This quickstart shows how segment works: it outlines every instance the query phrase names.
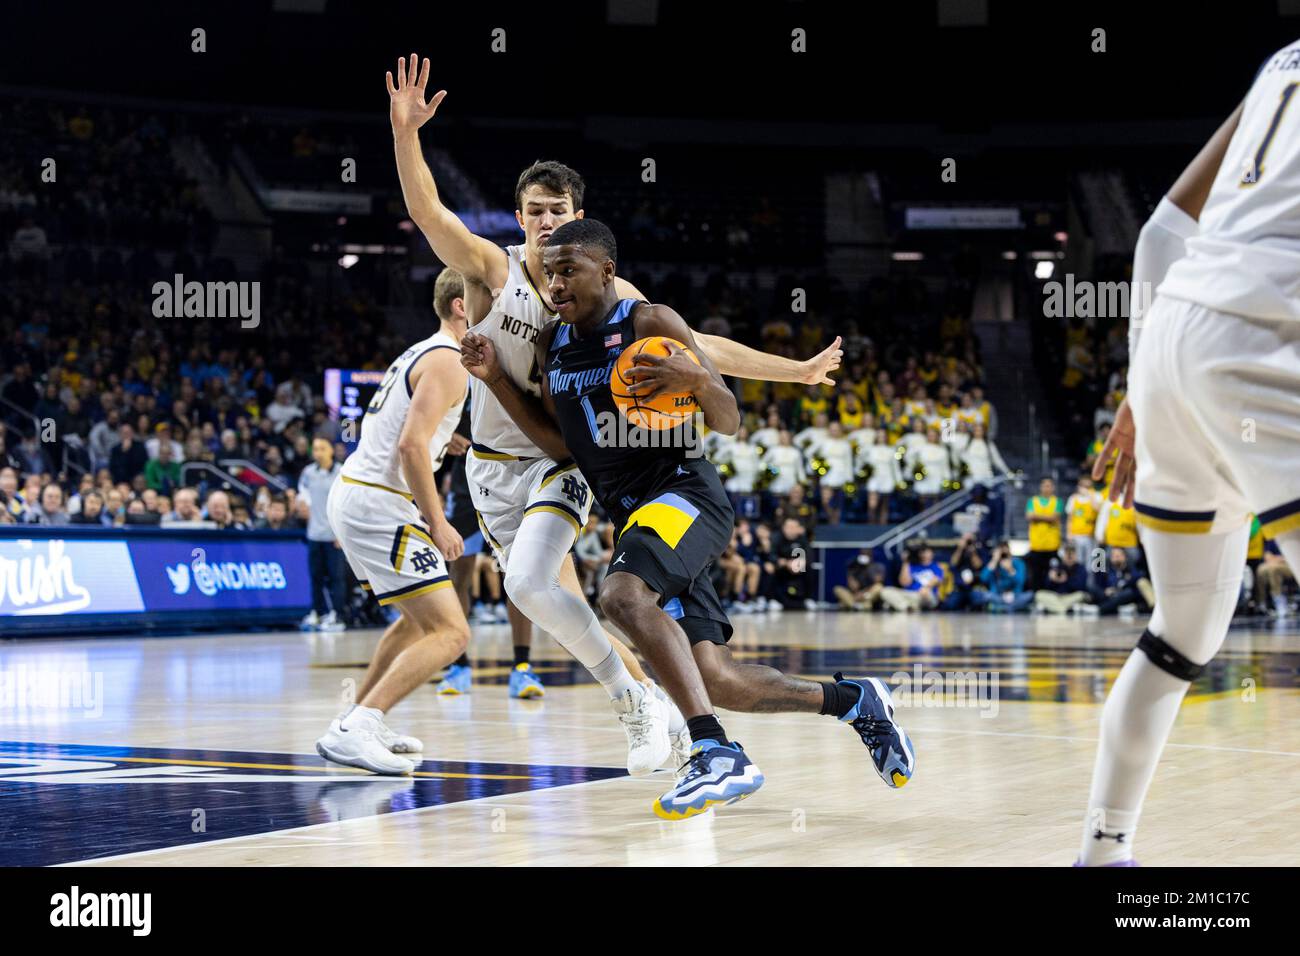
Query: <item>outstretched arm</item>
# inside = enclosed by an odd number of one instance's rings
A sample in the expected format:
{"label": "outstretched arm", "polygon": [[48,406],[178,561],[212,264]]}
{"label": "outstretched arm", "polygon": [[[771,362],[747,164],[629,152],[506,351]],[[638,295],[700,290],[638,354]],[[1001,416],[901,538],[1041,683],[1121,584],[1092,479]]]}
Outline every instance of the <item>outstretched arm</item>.
{"label": "outstretched arm", "polygon": [[696,332],[697,354],[709,356],[722,374],[754,380],[781,382],[800,382],[806,384],[835,384],[829,374],[839,368],[843,357],[842,338],[837,336],[833,343],[821,352],[806,360],[800,361],[762,352],[723,337]]}
{"label": "outstretched arm", "polygon": [[392,72],[386,75],[398,173],[408,213],[427,239],[438,258],[472,282],[494,289],[502,287],[509,272],[504,250],[488,240],[471,233],[464,223],[441,202],[432,174],[422,154],[418,130],[432,117],[447,94],[445,90],[438,91],[426,104],[424,97],[430,70],[430,60],[425,58],[417,76],[418,58],[412,53],[408,67],[405,57],[398,59],[396,84]]}
{"label": "outstretched arm", "polygon": [[[783,382],[800,382],[806,384],[834,384],[829,374],[839,368],[843,355],[840,337],[820,353],[806,360],[800,361],[759,351],[726,338],[696,332],[694,349],[697,355],[710,357],[720,374],[753,380]],[[632,298],[649,301],[629,280],[617,276],[614,281],[619,298]]]}
{"label": "outstretched arm", "polygon": [[669,307],[661,305],[647,305],[639,308],[634,314],[637,338],[656,335],[668,337],[684,343],[695,351],[700,361],[699,366],[675,348],[668,357],[639,354],[633,370],[637,380],[628,388],[630,393],[636,395],[652,395],[663,389],[692,392],[701,407],[708,428],[729,435],[734,435],[740,427],[740,415],[735,396],[725,384],[717,367],[707,353],[699,352],[695,335],[681,316]]}

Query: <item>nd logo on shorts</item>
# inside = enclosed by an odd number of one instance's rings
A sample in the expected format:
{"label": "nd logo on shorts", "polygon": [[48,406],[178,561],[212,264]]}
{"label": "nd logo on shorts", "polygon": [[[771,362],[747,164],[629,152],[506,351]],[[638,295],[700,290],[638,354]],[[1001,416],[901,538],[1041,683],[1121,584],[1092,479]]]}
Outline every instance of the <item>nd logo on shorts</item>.
{"label": "nd logo on shorts", "polygon": [[654,530],[670,547],[675,548],[699,515],[699,510],[685,499],[675,493],[666,493],[637,508],[629,517],[628,521],[620,533],[620,537],[635,525]]}
{"label": "nd logo on shorts", "polygon": [[399,526],[395,533],[390,556],[393,571],[405,582],[401,587],[383,594],[375,593],[380,603],[385,604],[452,585],[443,559],[426,529],[410,523]]}

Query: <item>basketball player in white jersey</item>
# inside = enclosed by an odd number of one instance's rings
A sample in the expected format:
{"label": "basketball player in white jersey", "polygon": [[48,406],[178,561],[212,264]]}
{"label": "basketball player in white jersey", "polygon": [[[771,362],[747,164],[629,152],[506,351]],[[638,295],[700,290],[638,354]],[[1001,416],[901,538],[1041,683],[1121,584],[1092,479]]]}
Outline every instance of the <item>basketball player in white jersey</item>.
{"label": "basketball player in white jersey", "polygon": [[[593,495],[573,462],[552,460],[525,435],[512,416],[535,414],[551,425],[539,402],[523,408],[504,407],[505,397],[474,378],[471,408],[472,445],[466,470],[484,534],[504,570],[507,594],[529,619],[553,635],[609,692],[628,733],[631,749],[644,756],[637,771],[630,752],[629,772],[648,773],[669,758],[670,734],[678,765],[684,762],[690,743],[684,720],[661,689],[650,684],[631,651],[605,633],[584,598],[569,551],[590,510]],[[505,374],[532,398],[540,397],[540,373],[535,365],[534,342],[542,326],[556,315],[540,290],[541,244],[562,223],[582,216],[582,180],[573,171],[557,163],[536,163],[522,174],[516,191],[517,219],[525,235],[525,244],[504,249],[473,233],[442,203],[418,142],[418,129],[433,116],[447,91],[424,101],[431,63],[414,55],[398,60],[397,75],[387,77],[398,170],[409,213],[440,259],[465,276],[471,341],[479,335],[490,340]],[[696,334],[696,340],[725,374],[820,384],[840,362],[839,341],[806,363],[767,355],[720,338]],[[617,278],[620,295],[642,298],[633,285]]]}
{"label": "basketball player in white jersey", "polygon": [[435,303],[441,321],[438,332],[408,348],[390,365],[362,420],[359,446],[346,460],[328,498],[327,515],[348,562],[361,584],[383,605],[396,605],[401,614],[382,636],[357,695],[357,703],[334,720],[315,746],[324,758],[383,774],[410,774],[416,764],[403,755],[423,750],[419,740],[394,734],[384,723],[384,714],[458,656],[468,644],[469,626],[449,576],[448,563],[460,558],[464,541],[446,519],[434,477],[458,424],[468,392],[467,375],[460,362],[460,342],[466,330],[464,318],[449,308],[447,287],[460,282],[453,270],[444,269],[435,282]]}
{"label": "basketball player in white jersey", "polygon": [[1112,453],[1117,453],[1110,497],[1135,506],[1156,594],[1153,616],[1109,694],[1102,716],[1100,740],[1078,864],[1134,866],[1132,846],[1142,804],[1184,694],[1222,644],[1240,592],[1252,510],[1294,568],[1300,568],[1300,105],[1300,41],[1276,53],[1263,65],[1243,103],[1187,168],[1141,232],[1135,257],[1133,303],[1144,303],[1142,289],[1157,289],[1147,311],[1132,310],[1129,392],[1093,473],[1100,480]]}

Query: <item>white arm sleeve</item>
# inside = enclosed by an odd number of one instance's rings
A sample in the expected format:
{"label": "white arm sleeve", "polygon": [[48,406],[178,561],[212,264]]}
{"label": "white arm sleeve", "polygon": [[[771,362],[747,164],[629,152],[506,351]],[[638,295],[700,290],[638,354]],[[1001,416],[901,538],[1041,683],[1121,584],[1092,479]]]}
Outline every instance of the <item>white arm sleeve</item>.
{"label": "white arm sleeve", "polygon": [[1171,265],[1185,255],[1185,240],[1196,234],[1198,227],[1197,221],[1164,196],[1140,232],[1135,252],[1133,270],[1133,284],[1130,299],[1129,346],[1129,361],[1131,366],[1135,358],[1144,313],[1154,298],[1155,290],[1162,281]]}

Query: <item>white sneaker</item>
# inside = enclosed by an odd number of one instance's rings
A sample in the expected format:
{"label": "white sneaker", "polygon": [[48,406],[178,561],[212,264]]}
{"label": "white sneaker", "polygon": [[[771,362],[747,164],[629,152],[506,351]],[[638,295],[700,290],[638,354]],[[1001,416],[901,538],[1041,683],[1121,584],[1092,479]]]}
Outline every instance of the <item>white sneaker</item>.
{"label": "white sneaker", "polygon": [[492,612],[495,623],[509,623],[509,616],[507,608],[503,602],[495,605]]}
{"label": "white sneaker", "polygon": [[381,742],[392,754],[423,754],[423,742],[413,736],[398,734],[390,728],[381,718],[379,724],[378,736]]}
{"label": "white sneaker", "polygon": [[639,777],[652,774],[669,758],[672,748],[668,733],[669,712],[666,705],[655,693],[649,682],[636,685],[621,697],[612,701],[615,712],[622,723],[628,739],[628,751],[627,768],[630,775]]}
{"label": "white sneaker", "polygon": [[334,720],[326,734],[316,741],[317,752],[324,758],[343,765],[362,768],[378,774],[392,775],[410,774],[416,766],[412,761],[392,753],[380,738],[381,721],[368,710],[355,707],[342,717]]}
{"label": "white sneaker", "polygon": [[479,624],[491,624],[496,623],[496,618],[492,610],[485,605],[480,603],[474,607],[471,613],[472,623]]}
{"label": "white sneaker", "polygon": [[661,685],[653,684],[654,693],[668,710],[668,728],[676,724],[682,729],[675,733],[669,730],[669,737],[671,748],[670,756],[664,766],[672,770],[679,778],[683,775],[685,766],[689,760],[692,743],[691,736],[685,720],[675,704]]}
{"label": "white sneaker", "polygon": [[319,615],[313,610],[304,616],[300,623],[299,628],[302,630],[315,630],[319,625]]}
{"label": "white sneaker", "polygon": [[345,624],[339,620],[335,611],[331,610],[319,621],[319,629],[324,632],[340,632],[346,629]]}
{"label": "white sneaker", "polygon": [[766,602],[766,610],[770,612],[784,612],[784,606],[777,600],[769,598]]}
{"label": "white sneaker", "polygon": [[693,743],[689,729],[684,728],[679,732],[674,734],[670,733],[671,752],[668,766],[673,772],[676,780],[680,781],[684,777],[688,768]]}

